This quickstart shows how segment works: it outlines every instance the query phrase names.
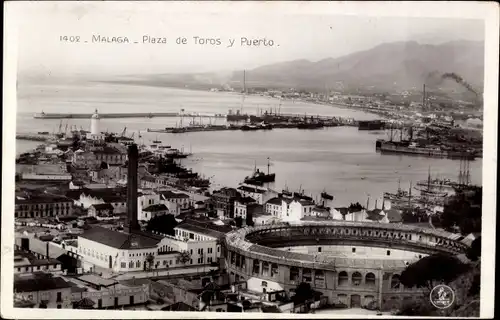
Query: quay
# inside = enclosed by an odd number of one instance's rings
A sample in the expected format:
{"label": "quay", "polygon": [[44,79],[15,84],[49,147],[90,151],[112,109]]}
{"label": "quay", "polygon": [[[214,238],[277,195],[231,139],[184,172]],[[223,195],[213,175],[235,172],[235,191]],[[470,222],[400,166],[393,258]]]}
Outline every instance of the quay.
{"label": "quay", "polygon": [[27,134],[16,134],[16,140],[21,140],[36,141],[45,142],[50,140],[54,138],[53,137],[45,135]]}
{"label": "quay", "polygon": [[[175,113],[176,112],[168,113],[158,113],[152,112],[154,113],[99,113],[100,118],[114,119],[123,118],[154,118],[177,117],[218,118],[226,118],[226,115],[220,114],[197,114]],[[37,113],[33,115],[33,119],[90,119],[93,114],[87,113]]]}

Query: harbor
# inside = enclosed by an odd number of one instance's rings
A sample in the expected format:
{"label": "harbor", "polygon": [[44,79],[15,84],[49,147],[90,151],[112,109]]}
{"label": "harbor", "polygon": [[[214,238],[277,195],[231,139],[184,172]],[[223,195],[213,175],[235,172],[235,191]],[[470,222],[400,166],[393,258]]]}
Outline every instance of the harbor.
{"label": "harbor", "polygon": [[[114,133],[119,137],[127,126],[126,138],[146,146],[163,144],[181,150],[192,150],[192,155],[178,160],[185,167],[206,177],[210,177],[212,189],[228,186],[235,187],[254,170],[256,161],[258,167],[267,165],[267,157],[271,158],[271,172],[276,174],[275,181],[269,184],[273,189],[280,190],[287,186],[291,189],[303,189],[309,195],[319,195],[325,188],[335,196],[335,204],[339,206],[357,202],[364,202],[370,196],[372,207],[376,198],[382,201],[383,192],[395,190],[397,177],[401,177],[401,184],[406,186],[426,178],[429,165],[443,178],[456,179],[459,166],[458,160],[444,158],[414,157],[401,154],[391,155],[378,153],[375,146],[377,140],[385,138],[389,131],[388,120],[384,120],[386,130],[361,130],[354,122],[379,120],[373,114],[327,105],[254,96],[246,96],[243,108],[239,107],[241,95],[172,89],[148,88],[148,95],[142,95],[141,104],[146,113],[161,112],[160,107],[166,112],[180,114],[182,109],[183,117],[150,118],[122,119],[100,118],[102,132]],[[19,133],[50,132],[49,136],[57,137],[58,132],[64,133],[67,123],[69,128],[89,131],[88,119],[66,119],[61,123],[61,119],[48,119],[41,121],[33,118],[33,111],[40,111],[42,107],[30,110],[22,98],[19,103],[21,110],[32,111],[18,114],[17,127]],[[240,128],[232,130],[216,130],[208,133],[198,127],[188,134],[168,134],[165,129],[179,128],[181,119],[185,123],[184,127],[208,126],[211,130],[225,128],[229,125],[238,126],[249,125],[246,121],[230,121],[226,118],[204,118],[200,122],[198,114],[219,114],[227,116],[230,112],[248,115],[253,120],[261,120],[264,116],[274,129],[247,131]],[[120,94],[141,95],[141,86],[112,86],[113,92],[120,93],[96,103],[92,100],[84,104],[71,104],[72,113],[83,113],[89,109],[85,107],[89,102],[99,109],[99,114],[115,113],[118,103],[122,113],[133,113],[137,108],[136,104],[121,101]],[[279,124],[269,120],[296,114],[298,119],[323,117],[331,119],[356,119],[350,124],[307,130],[299,129],[296,123]],[[471,161],[471,183],[481,184],[481,161]],[[79,88],[80,92],[70,92],[74,99],[85,101],[89,94],[99,97],[100,92],[93,92],[91,88]],[[17,140],[18,154],[36,147],[39,141]],[[60,111],[65,101],[54,100]],[[171,102],[166,108],[163,103],[165,94]],[[42,106],[45,113],[57,110]],[[393,128],[404,127],[397,122],[392,122]],[[404,123],[412,123],[417,127],[415,120],[406,119]],[[44,87],[44,94],[49,96],[51,91]]]}

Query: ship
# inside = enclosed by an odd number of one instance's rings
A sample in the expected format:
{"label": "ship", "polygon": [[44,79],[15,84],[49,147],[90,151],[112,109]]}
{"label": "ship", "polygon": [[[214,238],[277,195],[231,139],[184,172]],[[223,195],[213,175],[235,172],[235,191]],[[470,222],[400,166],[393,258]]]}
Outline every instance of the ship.
{"label": "ship", "polygon": [[236,114],[233,114],[231,109],[228,115],[226,115],[226,120],[229,121],[233,122],[242,121],[246,121],[249,117],[248,115],[244,114],[240,114],[240,111],[238,110],[237,109]]}
{"label": "ship", "polygon": [[324,126],[324,124],[320,122],[316,122],[312,123],[299,123],[297,126],[298,129],[322,129]]}
{"label": "ship", "polygon": [[358,121],[358,130],[381,130],[385,129],[385,122],[384,122],[380,120],[375,120],[371,121]]}
{"label": "ship", "polygon": [[244,184],[249,184],[261,186],[265,183],[270,183],[275,181],[275,173],[270,173],[270,158],[266,158],[268,159],[268,170],[267,174],[264,173],[255,167],[253,175],[244,179]]}
{"label": "ship", "polygon": [[[246,121],[249,119],[249,115],[240,113],[240,110],[236,110],[236,114],[235,112],[234,114],[231,108],[226,116],[226,120],[228,121],[232,121],[236,122],[241,121]],[[242,95],[241,109],[242,111],[243,107],[246,95],[246,73],[247,72],[243,71],[243,86]]]}
{"label": "ship", "polygon": [[415,142],[406,141],[398,142],[397,143],[383,140],[378,140],[376,145],[379,145],[379,150],[382,154],[385,153],[402,154],[422,156],[436,158],[452,158],[450,159],[466,158],[473,161],[476,157],[475,153],[470,150],[458,151],[446,150],[439,146],[433,145],[422,145]]}
{"label": "ship", "polygon": [[333,196],[324,191],[321,194],[321,198],[324,199],[329,200],[333,200],[334,198]]}
{"label": "ship", "polygon": [[391,203],[391,206],[396,207],[412,207],[412,201],[413,199],[417,200],[419,199],[414,196],[413,196],[411,191],[412,189],[412,182],[410,182],[410,185],[408,191],[402,190],[400,184],[400,180],[399,178],[398,184],[398,188],[396,193],[384,192],[383,197],[384,195],[384,199],[388,199]]}

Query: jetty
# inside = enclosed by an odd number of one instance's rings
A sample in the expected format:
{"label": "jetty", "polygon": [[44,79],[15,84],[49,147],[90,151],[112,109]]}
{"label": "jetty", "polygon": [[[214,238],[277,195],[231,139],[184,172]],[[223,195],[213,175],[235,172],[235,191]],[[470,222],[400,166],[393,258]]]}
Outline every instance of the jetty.
{"label": "jetty", "polygon": [[[114,119],[123,118],[153,118],[180,117],[213,118],[226,118],[226,115],[222,114],[195,114],[177,113],[173,112],[171,113],[99,113],[100,118]],[[35,119],[90,119],[93,114],[89,113],[36,113],[32,116]]]}
{"label": "jetty", "polygon": [[28,134],[16,134],[16,140],[20,140],[37,141],[44,142],[49,141],[55,139],[53,138],[55,137],[46,135]]}

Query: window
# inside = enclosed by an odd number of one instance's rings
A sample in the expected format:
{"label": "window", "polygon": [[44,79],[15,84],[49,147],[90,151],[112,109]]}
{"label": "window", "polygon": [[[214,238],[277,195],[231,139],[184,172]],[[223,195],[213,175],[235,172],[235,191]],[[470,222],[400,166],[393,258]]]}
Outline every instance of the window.
{"label": "window", "polygon": [[125,262],[121,262],[121,268],[126,268],[126,263]]}
{"label": "window", "polygon": [[352,248],[352,253],[355,253],[356,252],[356,248]]}
{"label": "window", "polygon": [[190,260],[190,264],[193,264],[193,260],[191,258]]}
{"label": "window", "polygon": [[352,275],[352,281],[353,285],[358,286],[361,284],[362,279],[362,275],[358,272],[354,272]]}
{"label": "window", "polygon": [[61,292],[57,292],[57,300],[55,301],[60,302],[62,301],[62,293]]}
{"label": "window", "polygon": [[390,250],[387,250],[387,256],[390,256]]}
{"label": "window", "polygon": [[318,252],[322,252],[322,248],[320,247],[318,247]]}

